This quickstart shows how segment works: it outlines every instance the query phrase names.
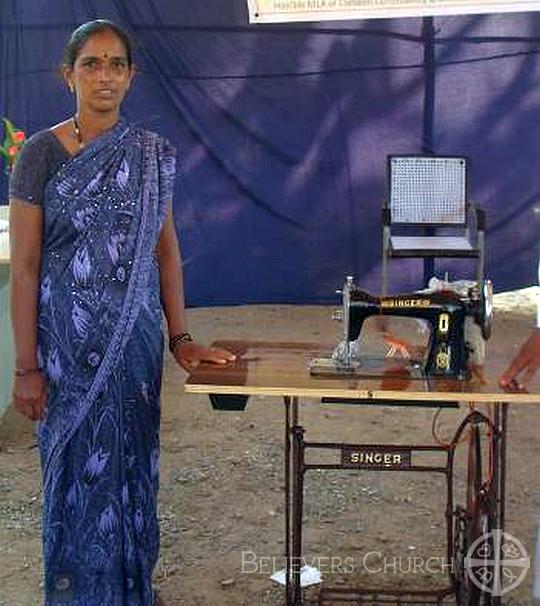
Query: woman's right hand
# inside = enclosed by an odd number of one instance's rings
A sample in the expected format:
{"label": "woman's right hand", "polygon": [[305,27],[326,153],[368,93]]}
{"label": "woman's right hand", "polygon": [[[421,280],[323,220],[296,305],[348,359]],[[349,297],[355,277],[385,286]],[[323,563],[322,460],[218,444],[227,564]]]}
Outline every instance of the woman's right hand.
{"label": "woman's right hand", "polygon": [[47,392],[47,382],[45,377],[42,372],[32,372],[21,376],[15,376],[13,390],[13,402],[17,410],[27,417],[34,421],[42,418],[46,404]]}

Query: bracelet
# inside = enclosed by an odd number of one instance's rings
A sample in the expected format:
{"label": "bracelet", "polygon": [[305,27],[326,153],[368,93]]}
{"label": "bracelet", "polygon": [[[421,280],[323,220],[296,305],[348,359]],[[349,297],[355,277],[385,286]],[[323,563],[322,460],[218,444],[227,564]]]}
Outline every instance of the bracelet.
{"label": "bracelet", "polygon": [[40,373],[42,369],[36,368],[32,368],[28,369],[15,369],[14,374],[15,372],[15,376],[21,377],[36,373]]}
{"label": "bracelet", "polygon": [[179,343],[193,342],[193,339],[190,333],[186,332],[182,332],[172,336],[169,340],[169,352],[173,353]]}

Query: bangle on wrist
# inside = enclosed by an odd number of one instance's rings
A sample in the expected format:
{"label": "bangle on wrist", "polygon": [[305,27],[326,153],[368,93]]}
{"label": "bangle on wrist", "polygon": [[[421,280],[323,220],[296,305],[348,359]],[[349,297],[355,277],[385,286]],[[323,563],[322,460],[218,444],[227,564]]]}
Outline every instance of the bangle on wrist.
{"label": "bangle on wrist", "polygon": [[15,376],[21,377],[36,373],[40,373],[42,371],[38,368],[18,368],[14,370]]}
{"label": "bangle on wrist", "polygon": [[175,349],[180,343],[193,342],[193,338],[189,332],[181,332],[183,333],[178,333],[169,338],[169,351],[174,354]]}

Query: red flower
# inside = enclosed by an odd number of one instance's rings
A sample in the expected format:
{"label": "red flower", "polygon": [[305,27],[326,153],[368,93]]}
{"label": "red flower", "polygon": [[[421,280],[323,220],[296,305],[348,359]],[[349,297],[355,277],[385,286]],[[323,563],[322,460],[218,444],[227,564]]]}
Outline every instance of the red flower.
{"label": "red flower", "polygon": [[7,150],[9,156],[13,158],[17,155],[18,151],[18,147],[14,145],[12,146],[10,146]]}
{"label": "red flower", "polygon": [[21,143],[25,140],[25,133],[22,131],[14,131],[12,135],[13,141],[20,144]]}

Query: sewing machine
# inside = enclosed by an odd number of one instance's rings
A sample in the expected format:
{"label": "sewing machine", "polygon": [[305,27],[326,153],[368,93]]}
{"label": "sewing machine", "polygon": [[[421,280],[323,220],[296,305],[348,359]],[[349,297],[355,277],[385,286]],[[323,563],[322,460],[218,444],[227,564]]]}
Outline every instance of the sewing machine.
{"label": "sewing machine", "polygon": [[[368,357],[363,356],[358,340],[366,320],[371,317],[392,316],[418,319],[428,326],[429,334],[425,355],[418,356],[399,341],[402,352],[402,365],[420,372],[420,376],[431,376],[466,380],[470,377],[469,360],[483,348],[484,342],[490,337],[492,313],[492,286],[490,281],[484,281],[482,285],[469,288],[465,296],[449,290],[404,294],[393,296],[375,297],[357,287],[352,276],[348,276],[341,291],[335,291],[342,295],[342,308],[333,314],[334,319],[342,321],[344,328],[344,338],[334,350],[331,358],[317,358],[310,361],[310,373],[314,375],[358,375],[374,374],[369,366]],[[384,325],[385,320],[378,320]]]}

